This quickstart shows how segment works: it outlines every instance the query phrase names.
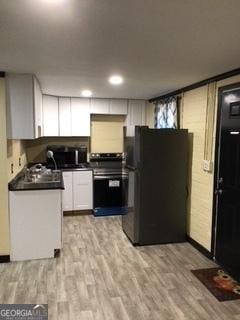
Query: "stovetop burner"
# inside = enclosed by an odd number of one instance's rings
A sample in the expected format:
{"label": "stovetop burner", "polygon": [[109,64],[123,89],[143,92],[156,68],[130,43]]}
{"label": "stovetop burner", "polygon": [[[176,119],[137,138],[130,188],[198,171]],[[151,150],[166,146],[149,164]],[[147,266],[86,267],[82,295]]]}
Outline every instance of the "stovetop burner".
{"label": "stovetop burner", "polygon": [[94,175],[109,174],[117,174],[119,175],[123,173],[123,160],[124,158],[122,153],[92,153],[90,156],[90,167],[93,168]]}

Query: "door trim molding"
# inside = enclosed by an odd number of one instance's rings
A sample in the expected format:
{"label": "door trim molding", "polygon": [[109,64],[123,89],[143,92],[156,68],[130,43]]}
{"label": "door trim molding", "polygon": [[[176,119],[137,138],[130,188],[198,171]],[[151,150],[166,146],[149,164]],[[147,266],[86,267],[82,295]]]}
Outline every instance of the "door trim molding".
{"label": "door trim molding", "polygon": [[220,153],[219,151],[220,135],[221,123],[222,99],[222,94],[225,90],[226,91],[239,88],[240,90],[240,82],[239,82],[224,86],[218,88],[218,97],[217,108],[216,129],[215,149],[214,168],[214,182],[213,195],[212,216],[212,225],[211,246],[211,253],[214,260],[215,258],[215,253],[216,231],[217,211],[217,207],[216,203],[217,199],[217,195],[215,192],[217,188],[218,168],[219,163],[218,162]]}

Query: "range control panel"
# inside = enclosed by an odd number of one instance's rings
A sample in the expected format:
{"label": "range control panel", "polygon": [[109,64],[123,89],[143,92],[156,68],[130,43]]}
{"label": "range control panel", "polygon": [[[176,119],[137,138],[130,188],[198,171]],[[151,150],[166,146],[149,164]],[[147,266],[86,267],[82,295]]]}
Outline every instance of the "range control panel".
{"label": "range control panel", "polygon": [[124,156],[124,154],[122,153],[91,153],[90,156],[90,161],[119,161],[123,160]]}

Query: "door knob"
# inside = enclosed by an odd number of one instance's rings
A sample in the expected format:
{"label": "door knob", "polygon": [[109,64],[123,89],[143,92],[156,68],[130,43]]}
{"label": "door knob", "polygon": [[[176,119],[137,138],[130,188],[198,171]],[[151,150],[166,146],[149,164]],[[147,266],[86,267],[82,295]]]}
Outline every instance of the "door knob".
{"label": "door knob", "polygon": [[223,192],[223,190],[221,189],[217,189],[215,192],[216,195],[221,195]]}

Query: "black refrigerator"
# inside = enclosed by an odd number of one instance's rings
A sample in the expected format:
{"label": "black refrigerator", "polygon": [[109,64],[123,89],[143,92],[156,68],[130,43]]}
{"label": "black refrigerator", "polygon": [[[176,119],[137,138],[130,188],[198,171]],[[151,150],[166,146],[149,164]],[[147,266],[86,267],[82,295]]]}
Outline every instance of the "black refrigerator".
{"label": "black refrigerator", "polygon": [[187,189],[188,136],[188,131],[184,129],[150,129],[146,126],[135,126],[135,137],[124,137],[124,150],[126,158],[126,167],[128,170],[128,186],[126,190],[127,196],[127,213],[122,218],[122,229],[134,245],[143,245],[182,242],[186,240],[186,211]]}

